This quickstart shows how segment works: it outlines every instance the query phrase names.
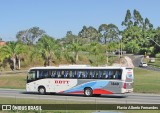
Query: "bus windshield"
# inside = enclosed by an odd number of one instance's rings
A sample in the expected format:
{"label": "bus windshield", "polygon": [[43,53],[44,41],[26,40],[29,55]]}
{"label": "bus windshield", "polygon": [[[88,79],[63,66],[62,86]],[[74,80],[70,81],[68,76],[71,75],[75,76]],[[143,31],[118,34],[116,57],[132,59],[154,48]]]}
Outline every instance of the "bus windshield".
{"label": "bus windshield", "polygon": [[27,76],[27,82],[32,81],[36,79],[36,72],[34,71],[30,71]]}

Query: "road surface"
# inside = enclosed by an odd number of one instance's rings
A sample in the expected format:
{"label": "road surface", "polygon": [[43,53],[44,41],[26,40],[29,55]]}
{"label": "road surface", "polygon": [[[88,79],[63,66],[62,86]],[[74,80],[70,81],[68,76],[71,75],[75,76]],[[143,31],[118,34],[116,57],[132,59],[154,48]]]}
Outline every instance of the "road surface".
{"label": "road surface", "polygon": [[44,100],[59,100],[67,102],[67,101],[84,102],[86,103],[87,102],[95,104],[101,103],[104,104],[160,104],[160,95],[150,94],[135,94],[119,95],[103,95],[99,97],[85,97],[82,95],[67,95],[57,94],[41,95],[34,93],[28,93],[24,90],[8,89],[0,89],[0,97],[5,97],[18,99],[17,98],[33,99]]}
{"label": "road surface", "polygon": [[160,71],[160,68],[156,68],[151,66],[143,67],[139,67],[139,65],[142,60],[144,56],[142,55],[129,55],[128,58],[129,56],[132,60],[134,66],[137,67],[148,70],[156,71]]}

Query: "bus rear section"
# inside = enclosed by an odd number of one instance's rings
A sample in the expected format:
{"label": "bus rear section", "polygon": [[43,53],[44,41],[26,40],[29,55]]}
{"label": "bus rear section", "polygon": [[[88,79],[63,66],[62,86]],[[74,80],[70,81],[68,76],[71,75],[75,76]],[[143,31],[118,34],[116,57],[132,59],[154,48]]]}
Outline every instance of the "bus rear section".
{"label": "bus rear section", "polygon": [[133,69],[131,68],[126,68],[125,73],[125,80],[123,81],[125,81],[123,85],[123,89],[125,90],[125,93],[129,93],[133,92],[134,76],[133,71]]}

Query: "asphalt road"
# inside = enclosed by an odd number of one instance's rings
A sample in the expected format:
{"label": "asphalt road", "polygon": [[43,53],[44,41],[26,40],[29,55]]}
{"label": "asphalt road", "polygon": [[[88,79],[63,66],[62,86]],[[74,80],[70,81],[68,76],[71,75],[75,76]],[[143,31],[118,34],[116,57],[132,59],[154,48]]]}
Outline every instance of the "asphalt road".
{"label": "asphalt road", "polygon": [[134,66],[137,67],[148,70],[159,71],[160,71],[160,68],[150,67],[152,66],[143,67],[139,67],[139,65],[143,58],[143,55],[129,55],[128,58],[129,56],[132,60]]}
{"label": "asphalt road", "polygon": [[17,98],[33,99],[44,100],[56,100],[68,101],[85,102],[90,102],[94,104],[94,103],[96,104],[100,103],[104,104],[104,103],[108,104],[112,103],[113,104],[160,104],[160,95],[150,94],[135,94],[135,93],[123,95],[103,95],[99,97],[85,97],[82,95],[68,95],[56,94],[40,95],[36,93],[28,93],[24,90],[5,89],[4,89],[0,89],[0,97],[5,97],[18,99]]}

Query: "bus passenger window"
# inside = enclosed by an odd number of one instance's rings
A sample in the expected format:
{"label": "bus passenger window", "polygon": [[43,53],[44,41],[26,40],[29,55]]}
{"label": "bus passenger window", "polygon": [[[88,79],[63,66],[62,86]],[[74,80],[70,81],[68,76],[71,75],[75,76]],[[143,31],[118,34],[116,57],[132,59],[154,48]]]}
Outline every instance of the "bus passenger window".
{"label": "bus passenger window", "polygon": [[64,78],[64,71],[62,69],[61,74],[61,78]]}
{"label": "bus passenger window", "polygon": [[120,70],[116,70],[115,75],[115,79],[121,79],[121,74]]}
{"label": "bus passenger window", "polygon": [[39,76],[40,80],[42,78],[44,78],[43,73],[43,71],[38,72],[40,73]]}
{"label": "bus passenger window", "polygon": [[73,74],[72,71],[69,71],[69,78],[73,78]]}
{"label": "bus passenger window", "polygon": [[69,72],[67,71],[65,71],[64,76],[64,78],[68,78],[69,76]]}
{"label": "bus passenger window", "polygon": [[72,71],[72,77],[75,78],[76,78],[76,71]]}
{"label": "bus passenger window", "polygon": [[56,71],[52,71],[51,77],[54,78],[56,77]]}
{"label": "bus passenger window", "polygon": [[50,69],[48,72],[48,78],[51,78],[52,73]]}
{"label": "bus passenger window", "polygon": [[85,78],[89,78],[89,72],[87,71],[85,71],[84,76],[85,74]]}
{"label": "bus passenger window", "polygon": [[81,71],[78,71],[77,74],[77,78],[82,78],[82,76]]}
{"label": "bus passenger window", "polygon": [[98,71],[98,79],[101,79],[102,77],[102,71]]}
{"label": "bus passenger window", "polygon": [[114,78],[113,75],[114,75],[113,71],[110,70],[109,73],[109,79],[113,79]]}
{"label": "bus passenger window", "polygon": [[88,77],[87,76],[86,71],[81,71],[82,75],[82,79],[83,77],[84,79]]}
{"label": "bus passenger window", "polygon": [[44,78],[48,78],[48,71],[43,71],[43,76]]}
{"label": "bus passenger window", "polygon": [[95,71],[92,71],[91,75],[91,79],[92,77],[94,80],[95,76]]}
{"label": "bus passenger window", "polygon": [[57,77],[60,78],[61,78],[61,76],[60,71],[57,71]]}
{"label": "bus passenger window", "polygon": [[103,77],[104,79],[108,79],[109,77],[108,71],[103,71]]}

